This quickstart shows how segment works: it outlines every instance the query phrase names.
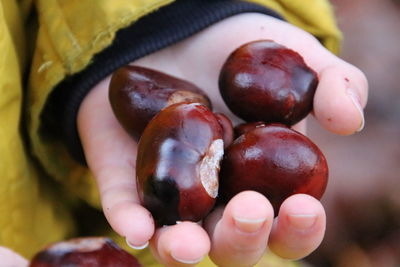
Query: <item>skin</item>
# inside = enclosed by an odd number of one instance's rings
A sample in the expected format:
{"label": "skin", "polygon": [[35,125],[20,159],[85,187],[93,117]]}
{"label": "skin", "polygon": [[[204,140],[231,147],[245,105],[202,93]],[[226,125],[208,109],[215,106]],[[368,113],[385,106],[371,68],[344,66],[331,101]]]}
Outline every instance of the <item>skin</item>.
{"label": "skin", "polygon": [[27,267],[29,263],[28,263],[27,259],[24,258],[12,250],[8,248],[0,246],[0,257],[2,265],[6,266],[23,267]]}
{"label": "skin", "polygon": [[[124,132],[111,111],[107,96],[109,77],[94,87],[84,100],[79,111],[78,126],[88,165],[96,178],[104,212],[112,228],[134,246],[140,247],[149,242],[153,253],[161,263],[167,266],[192,266],[208,254],[218,266],[251,266],[258,262],[267,247],[279,256],[289,259],[300,259],[314,251],[322,241],[325,230],[325,212],[320,202],[313,198],[305,195],[295,195],[288,198],[282,206],[278,216],[274,219],[273,210],[268,200],[258,193],[249,191],[238,194],[224,207],[219,207],[200,224],[185,222],[172,226],[155,229],[153,220],[149,212],[140,205],[136,192],[135,175],[135,165],[137,144]],[[219,71],[228,54],[237,47],[247,42],[259,39],[271,39],[299,52],[304,58],[307,64],[319,74],[320,81],[315,97],[313,114],[321,125],[329,131],[337,134],[348,135],[357,132],[363,125],[362,108],[366,105],[368,85],[364,74],[358,69],[333,55],[320,45],[316,39],[307,33],[285,22],[260,14],[249,13],[234,16],[218,23],[183,41],[138,60],[134,64],[159,70],[190,81],[206,91],[212,101],[216,111],[226,113],[237,121],[227,109],[219,95],[217,84]],[[293,127],[305,133],[305,122],[303,121]]]}

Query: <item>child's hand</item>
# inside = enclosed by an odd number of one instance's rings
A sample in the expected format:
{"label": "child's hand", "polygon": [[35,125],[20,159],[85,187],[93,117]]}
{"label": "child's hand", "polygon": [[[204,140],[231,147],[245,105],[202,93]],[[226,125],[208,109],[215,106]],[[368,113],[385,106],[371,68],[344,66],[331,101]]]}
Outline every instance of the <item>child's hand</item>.
{"label": "child's hand", "polygon": [[5,266],[20,267],[24,267],[28,266],[28,261],[20,255],[13,251],[8,248],[0,246],[0,266]]}
{"label": "child's hand", "polygon": [[[257,262],[267,247],[281,257],[292,259],[298,259],[306,256],[318,247],[323,237],[325,229],[325,214],[320,202],[306,195],[295,195],[287,199],[282,206],[278,217],[274,220],[273,210],[268,200],[263,196],[255,192],[243,192],[232,199],[225,208],[218,208],[204,220],[203,225],[187,222],[161,228],[156,230],[150,213],[140,205],[136,191],[135,176],[135,164],[137,144],[126,134],[113,115],[108,99],[108,78],[96,86],[85,99],[81,106],[78,118],[78,126],[87,161],[97,180],[105,215],[115,231],[126,238],[129,243],[138,247],[145,245],[149,240],[154,254],[164,264],[170,266],[184,266],[194,264],[208,253],[218,266],[250,266]],[[330,131],[340,134],[352,134],[363,127],[362,107],[366,105],[367,93],[367,82],[362,72],[356,68],[339,59],[324,49],[316,39],[303,31],[283,21],[259,14],[243,14],[226,19],[179,43],[145,57],[132,63],[159,70],[195,83],[209,95],[215,109],[230,115],[220,96],[217,88],[219,71],[224,61],[234,49],[247,42],[260,39],[271,39],[297,51],[303,56],[307,64],[318,72],[320,80],[315,96],[313,113],[321,125]],[[294,127],[304,133],[305,125],[304,121]]]}

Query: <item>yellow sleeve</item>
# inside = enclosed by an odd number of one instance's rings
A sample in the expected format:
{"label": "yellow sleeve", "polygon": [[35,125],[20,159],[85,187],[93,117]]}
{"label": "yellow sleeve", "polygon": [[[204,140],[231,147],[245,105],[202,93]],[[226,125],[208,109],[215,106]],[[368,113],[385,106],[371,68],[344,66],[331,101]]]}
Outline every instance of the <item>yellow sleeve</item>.
{"label": "yellow sleeve", "polygon": [[57,195],[58,190],[49,190],[46,181],[46,174],[41,171],[29,155],[23,127],[24,123],[22,112],[22,107],[24,100],[23,91],[23,72],[26,66],[27,58],[24,28],[24,15],[16,1],[8,0],[0,0],[0,130],[0,245],[11,248],[26,257],[30,256],[46,244],[64,237],[73,232],[73,226],[72,221],[62,200],[61,194]]}
{"label": "yellow sleeve", "polygon": [[127,26],[146,14],[173,1],[169,0],[138,0],[134,1],[126,0],[70,0],[66,1],[56,0],[52,1],[44,0],[36,1],[39,24],[36,46],[33,57],[29,83],[28,109],[29,123],[29,131],[33,152],[48,173],[67,188],[92,205],[99,207],[99,200],[94,181],[87,169],[74,161],[68,154],[65,148],[59,141],[43,137],[40,132],[40,124],[41,112],[52,89],[66,77],[82,70],[90,63],[93,56],[111,44],[115,35],[116,31]]}

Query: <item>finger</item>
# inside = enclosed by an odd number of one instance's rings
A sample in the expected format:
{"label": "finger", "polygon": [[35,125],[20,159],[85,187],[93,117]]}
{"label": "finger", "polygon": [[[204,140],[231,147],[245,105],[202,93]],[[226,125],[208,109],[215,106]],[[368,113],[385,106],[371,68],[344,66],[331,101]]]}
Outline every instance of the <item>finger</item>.
{"label": "finger", "polygon": [[262,256],[265,251],[269,233],[273,222],[273,208],[267,199],[262,195],[253,191],[246,191],[240,193],[230,200],[224,211],[221,219],[214,217],[206,221],[206,228],[209,230],[212,237],[212,248],[210,254],[211,259],[219,266],[252,266],[256,264]]}
{"label": "finger", "polygon": [[367,81],[363,73],[356,68],[346,63],[337,63],[322,70],[319,75],[320,81],[314,99],[314,115],[322,126],[331,132],[343,135],[347,135],[362,130],[364,126],[364,120],[363,107],[365,107],[367,99],[367,92],[368,86]]}
{"label": "finger", "polygon": [[90,92],[81,105],[78,117],[78,127],[82,144],[85,152],[85,156],[89,167],[94,175],[98,186],[104,213],[109,223],[116,232],[127,239],[128,243],[133,247],[142,247],[146,245],[154,232],[154,222],[149,212],[139,204],[137,193],[135,175],[135,166],[137,145],[125,132],[119,124],[113,114],[108,99],[108,86],[109,80],[105,80]]}
{"label": "finger", "polygon": [[[259,14],[250,13],[237,15],[214,25],[201,34],[188,39],[199,44],[189,46],[184,55],[179,57],[183,60],[189,56],[195,55],[198,63],[190,68],[182,68],[186,77],[207,90],[207,92],[213,101],[213,105],[215,109],[228,115],[232,118],[236,118],[231,113],[220,96],[217,88],[218,74],[229,53],[244,43],[261,39],[271,39],[299,53],[308,65],[317,72],[320,80],[314,99],[314,114],[323,127],[334,133],[345,135],[353,133],[363,128],[364,122],[362,109],[366,104],[368,93],[368,84],[365,76],[360,70],[337,57],[323,47],[319,41],[309,33],[281,20]],[[213,44],[205,50],[203,44]],[[243,32],[243,28],[247,26],[250,30]],[[220,31],[227,33],[221,37]],[[178,61],[179,65],[184,65],[184,63]],[[237,32],[243,33],[238,36]]]}
{"label": "finger", "polygon": [[299,259],[308,255],[318,247],[322,241],[324,235],[325,229],[326,218],[324,210],[320,202],[311,196],[303,194],[298,194],[290,197],[281,205],[278,217],[274,223],[270,236],[269,243],[270,250],[280,257],[288,259]]}
{"label": "finger", "polygon": [[0,252],[1,266],[6,266],[21,267],[25,267],[29,264],[27,260],[20,255],[8,248],[7,248],[0,246]]}
{"label": "finger", "polygon": [[151,242],[151,246],[153,253],[158,259],[162,263],[167,266],[193,266],[201,261],[208,253],[210,249],[210,241],[208,235],[200,225],[192,222],[182,222],[172,226],[166,226],[157,230],[155,235]]}
{"label": "finger", "polygon": [[316,38],[306,32],[299,30],[289,30],[294,26],[290,25],[285,25],[282,27],[288,27],[287,31],[293,32],[293,38],[284,38],[282,41],[283,44],[296,51],[303,57],[307,65],[316,71],[319,77],[319,82],[314,99],[314,106],[313,113],[321,125],[328,130],[334,133],[345,135],[352,134],[363,129],[364,125],[364,118],[363,109],[366,104],[368,96],[368,82],[363,72],[354,66],[346,62],[333,54],[320,44]]}
{"label": "finger", "polygon": [[[346,62],[333,54],[320,44],[316,38],[305,32],[298,30],[293,33],[299,37],[282,40],[283,44],[296,51],[303,57],[307,65],[316,71],[319,77],[319,82],[314,99],[313,113],[321,125],[328,130],[334,133],[345,135],[352,134],[363,129],[364,125],[364,118],[363,109],[366,104],[368,96],[368,82],[363,72],[354,66]],[[294,26],[285,25],[290,28]]]}

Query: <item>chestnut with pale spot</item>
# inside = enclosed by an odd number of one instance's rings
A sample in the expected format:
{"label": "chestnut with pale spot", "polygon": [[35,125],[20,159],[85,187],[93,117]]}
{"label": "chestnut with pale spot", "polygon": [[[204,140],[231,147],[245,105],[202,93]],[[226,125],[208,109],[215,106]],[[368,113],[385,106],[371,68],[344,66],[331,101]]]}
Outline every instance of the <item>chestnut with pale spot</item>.
{"label": "chestnut with pale spot", "polygon": [[328,182],[328,167],[326,159],[321,151],[310,139],[298,132],[289,128],[282,124],[272,124],[268,125],[256,124],[252,124],[241,129],[247,129],[228,148],[225,152],[224,157],[221,163],[220,182],[220,195],[223,202],[228,202],[233,196],[242,191],[249,190],[253,190],[265,195],[272,204],[277,215],[280,206],[285,199],[294,194],[301,193],[307,194],[319,199],[322,197]]}
{"label": "chestnut with pale spot", "polygon": [[267,123],[278,122],[290,126],[298,122],[309,114],[313,108],[313,99],[318,83],[318,77],[316,72],[307,66],[300,54],[284,46],[270,40],[259,40],[242,45],[231,53],[222,67],[219,78],[219,84],[220,92],[225,102],[231,111],[239,117],[248,122],[262,121]]}
{"label": "chestnut with pale spot", "polygon": [[199,221],[205,217],[214,206],[218,192],[220,162],[224,152],[224,127],[229,127],[229,124],[220,123],[218,119],[206,106],[196,103],[179,103],[165,108],[153,118],[145,129],[138,145],[136,170],[138,193],[142,203],[152,214],[158,226],[171,225],[179,221]]}
{"label": "chestnut with pale spot", "polygon": [[198,102],[211,108],[211,102],[205,93],[195,85],[185,80],[152,69],[130,65],[126,65],[115,71],[112,76],[109,87],[109,98],[111,106],[116,117],[123,127],[135,140],[139,139],[144,129],[150,120],[162,109],[173,104],[183,102]]}

